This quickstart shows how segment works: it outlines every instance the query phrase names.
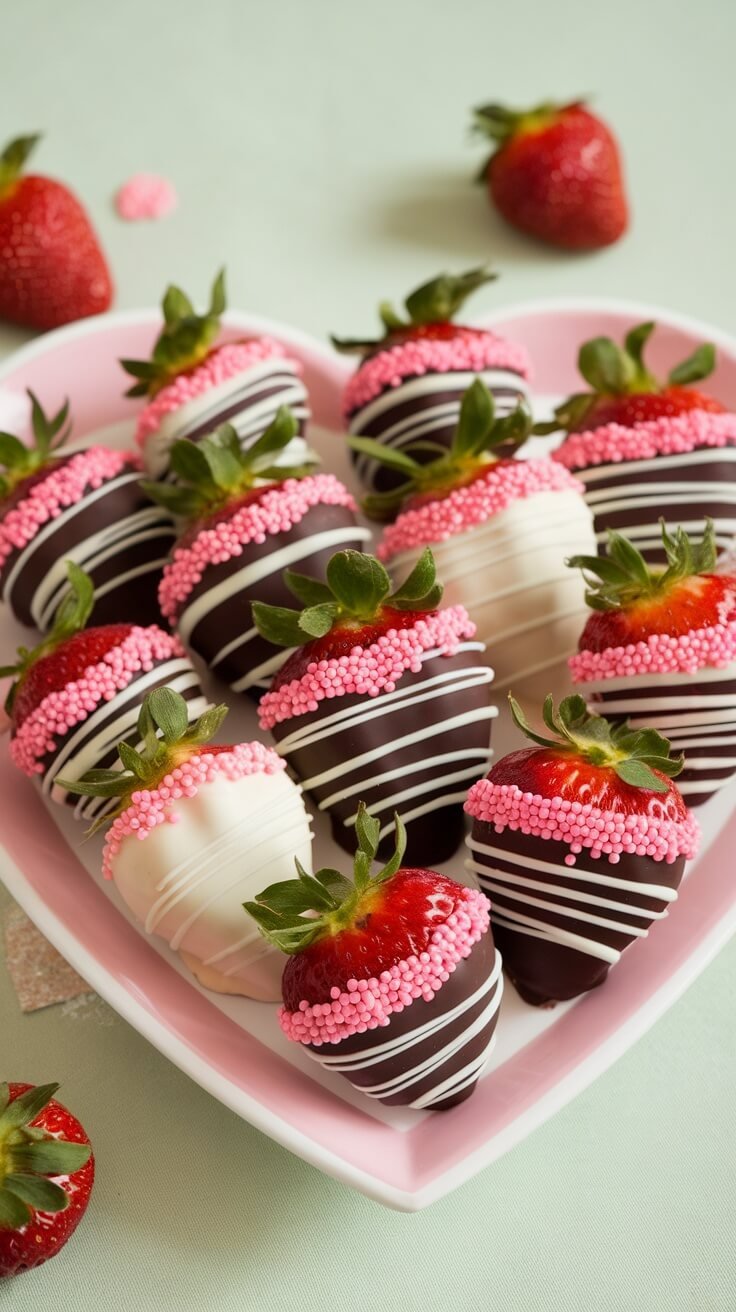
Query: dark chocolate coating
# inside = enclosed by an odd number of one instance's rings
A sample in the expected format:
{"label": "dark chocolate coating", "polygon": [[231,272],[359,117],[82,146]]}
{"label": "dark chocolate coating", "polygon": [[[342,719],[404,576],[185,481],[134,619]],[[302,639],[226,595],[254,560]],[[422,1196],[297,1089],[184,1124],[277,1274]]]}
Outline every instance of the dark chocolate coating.
{"label": "dark chocolate coating", "polygon": [[[462,841],[464,830],[463,802],[442,803],[449,793],[463,792],[469,783],[446,785],[445,775],[462,766],[463,762],[431,764],[431,756],[458,750],[477,754],[479,778],[485,772],[490,735],[490,721],[484,717],[447,729],[446,721],[467,712],[481,713],[489,704],[489,684],[449,689],[442,694],[385,715],[375,715],[316,742],[289,751],[286,759],[296,776],[302,783],[343,761],[346,772],[339,782],[366,782],[363,788],[329,807],[334,839],[351,856],[355,847],[354,828],[343,823],[355,814],[358,799],[364,801],[370,810],[405,787],[426,783],[430,785],[417,802],[434,802],[436,808],[407,823],[407,848],[404,864],[433,868],[453,855]],[[373,699],[356,694],[321,701],[316,711],[275,725],[272,731],[277,742],[340,711],[369,706]],[[424,682],[441,672],[460,671],[480,666],[478,651],[462,651],[450,656],[440,656],[425,662],[419,672],[406,671],[396,683],[397,690],[420,689]],[[310,795],[318,805],[340,786],[333,780],[312,789]],[[419,741],[398,746],[395,742],[422,727],[432,726],[435,732]],[[385,860],[395,847],[393,833],[387,834],[378,851]],[[356,767],[351,764],[354,758],[381,748],[380,757]],[[391,769],[400,772],[393,779],[373,783],[373,776]],[[427,765],[402,777],[402,770],[426,759]],[[392,810],[378,812],[384,823],[392,819]],[[407,812],[415,799],[397,806]],[[473,764],[470,755],[464,765]]]}
{"label": "dark chocolate coating", "polygon": [[[521,833],[506,827],[500,835],[490,823],[474,819],[470,843],[474,859],[479,864],[510,871],[518,877],[524,856],[562,866],[565,873],[529,871],[529,877],[560,888],[560,895],[540,894],[530,887],[529,894],[560,903],[560,913],[528,905],[513,896],[512,887],[502,894],[484,884],[483,875],[478,873],[479,884],[491,899],[494,934],[504,961],[504,969],[524,1001],[537,1006],[571,999],[604,983],[610,963],[580,950],[520,932],[498,923],[496,916],[509,909],[592,939],[622,952],[635,938],[630,934],[565,916],[563,908],[585,909],[585,904],[565,896],[566,891],[609,897],[632,908],[630,913],[590,905],[588,909],[606,919],[648,928],[652,921],[636,911],[663,911],[668,903],[639,892],[635,888],[611,890],[576,878],[576,871],[609,874],[617,879],[677,888],[684,872],[685,858],[680,856],[672,864],[633,854],[622,854],[617,864],[610,864],[605,857],[594,859],[586,848],[577,856],[575,866],[564,867],[564,859],[570,851],[568,843]],[[509,861],[485,855],[473,848],[474,840],[509,853]],[[514,855],[523,859],[517,864],[513,859]]]}
{"label": "dark chocolate coating", "polygon": [[[495,956],[493,936],[490,929],[474,946],[469,956],[461,960],[430,1002],[420,998],[390,1017],[388,1025],[350,1036],[336,1045],[310,1046],[315,1054],[348,1059],[352,1055],[370,1050],[397,1038],[411,1035],[414,1031],[448,1013],[477,991],[493,971]],[[365,1089],[398,1079],[434,1056],[471,1026],[496,995],[501,983],[500,976],[490,991],[477,1000],[470,1009],[403,1052],[390,1054],[366,1069],[340,1072],[357,1089]],[[400,1092],[381,1097],[378,1101],[390,1106],[407,1106],[468,1066],[488,1049],[497,1023],[497,1009],[479,1033],[436,1068]],[[428,1104],[433,1110],[447,1110],[466,1100],[476,1087],[477,1079],[455,1093],[451,1089],[436,1102]]]}
{"label": "dark chocolate coating", "polygon": [[[395,388],[385,388],[380,396],[391,394],[395,397],[395,404],[382,408],[381,413],[366,421],[361,420],[361,413],[374,404],[377,398],[351,413],[349,421],[350,432],[382,442],[388,430],[410,417],[415,417],[417,424],[421,424],[428,416],[428,412],[438,407],[447,407],[447,416],[427,434],[417,433],[417,439],[427,438],[449,450],[457,427],[462,397],[467,387],[467,381],[453,386],[453,370],[436,375],[439,390],[402,400],[405,390],[404,385],[413,379],[405,379]],[[375,463],[351,450],[351,458],[357,474],[366,487],[373,491],[389,490],[400,485],[405,480],[400,473]],[[517,375],[520,384],[517,388],[509,381],[490,385],[499,417],[509,413],[516,407],[520,398],[527,394],[521,375]],[[422,464],[434,459],[437,453],[417,451],[411,455]],[[387,445],[402,447],[409,438],[409,429],[403,428],[400,443],[393,437]],[[514,377],[514,370],[485,370],[478,376],[500,372],[509,380]],[[498,454],[511,455],[515,447],[511,443],[505,448],[497,448]]]}
{"label": "dark chocolate coating", "polygon": [[[71,557],[90,574],[96,589],[118,577],[121,582],[97,599],[89,621],[91,625],[127,622],[145,625],[162,621],[157,596],[164,563],[176,536],[173,518],[162,507],[154,507],[138,485],[139,472],[127,470],[104,483],[105,493],[88,487],[73,514],[66,512],[56,521],[51,521],[28,546],[12,551],[0,570],[0,589],[19,623],[47,632],[52,626],[54,614],[68,587],[63,578],[48,605],[45,622],[35,620],[32,609],[35,593],[57,561]],[[20,568],[6,596],[7,582],[20,561]],[[124,523],[143,513],[146,525]],[[107,538],[102,548],[91,539],[104,532]],[[124,575],[139,569],[144,571],[127,580]],[[96,557],[104,552],[106,558],[97,562]]]}
{"label": "dark chocolate coating", "polygon": [[[736,517],[736,504],[723,497],[724,490],[736,491],[736,462],[726,460],[713,462],[699,459],[697,449],[678,456],[661,471],[657,469],[638,471],[634,461],[623,461],[611,466],[611,476],[597,477],[586,486],[586,497],[593,513],[595,533],[600,535],[612,527],[627,536],[632,528],[646,526],[652,527],[651,537],[658,540],[651,546],[640,546],[637,538],[633,538],[648,563],[666,564],[666,555],[660,541],[656,523],[661,515],[671,530],[682,522],[701,521],[703,530],[708,517],[714,520],[718,544],[721,549],[733,538],[733,529],[729,526]],[[683,483],[683,491],[690,484],[710,484],[713,491],[693,493],[691,501],[686,504],[673,502],[666,491],[662,491],[657,505],[630,506],[620,510],[607,510],[604,505],[589,499],[589,495],[608,489],[625,497],[638,484],[646,484],[645,494],[650,496],[657,492],[659,483]],[[585,468],[573,471],[584,479]]]}
{"label": "dark chocolate coating", "polygon": [[[235,684],[279,651],[286,654],[257,633],[232,651],[214,666],[217,653],[253,627],[251,604],[255,600],[274,605],[294,607],[294,597],[284,582],[282,566],[276,565],[273,570],[206,612],[196,624],[187,638],[187,644],[228,684]],[[184,603],[181,612],[229,578],[273,553],[303,541],[306,554],[290,562],[290,569],[323,579],[328,561],[337,550],[352,548],[360,551],[365,544],[359,538],[350,536],[350,530],[357,525],[354,512],[345,506],[318,505],[311,508],[289,531],[269,536],[266,543],[244,543],[241,554],[227,561],[209,566]],[[344,540],[337,544],[315,550],[310,549],[309,542],[314,535],[342,528],[346,530]],[[253,687],[247,690],[257,701],[264,689]]]}

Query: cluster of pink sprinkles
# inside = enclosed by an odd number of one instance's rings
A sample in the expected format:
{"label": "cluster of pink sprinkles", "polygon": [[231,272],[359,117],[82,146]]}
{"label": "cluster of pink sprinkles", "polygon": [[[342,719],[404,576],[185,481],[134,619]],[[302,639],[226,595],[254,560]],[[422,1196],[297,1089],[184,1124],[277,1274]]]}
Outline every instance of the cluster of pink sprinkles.
{"label": "cluster of pink sprinkles", "polygon": [[259,705],[259,723],[262,730],[269,730],[276,724],[317,710],[321,701],[345,695],[376,696],[394,691],[396,682],[407,671],[417,673],[421,668],[423,654],[431,650],[439,650],[446,655],[452,655],[462,640],[473,638],[477,629],[463,606],[453,606],[428,615],[406,629],[390,629],[367,647],[355,646],[347,655],[310,662],[302,676],[274,688],[265,694]]}
{"label": "cluster of pink sprinkles", "polygon": [[96,664],[88,666],[80,678],[70,682],[61,690],[48,693],[37,708],[21,723],[10,743],[11,756],[16,766],[29,776],[44,773],[43,758],[55,750],[56,743],[77,725],[82,723],[103,703],[110,702],[131,683],[138,674],[150,671],[158,661],[185,656],[184,649],[175,637],[154,625],[145,628],[137,626]]}
{"label": "cluster of pink sprinkles", "polygon": [[344,412],[348,416],[387,390],[398,386],[406,379],[426,374],[460,371],[481,373],[484,369],[503,369],[512,371],[527,379],[530,375],[529,355],[522,346],[508,342],[490,332],[457,327],[452,338],[442,339],[417,337],[379,351],[359,366],[346,385],[343,401]]}
{"label": "cluster of pink sprinkles", "polygon": [[574,683],[578,683],[642,675],[679,673],[691,675],[704,668],[724,668],[736,661],[736,619],[726,623],[705,627],[680,635],[655,634],[640,642],[605,649],[599,652],[581,651],[572,656],[568,662]]}
{"label": "cluster of pink sprinkles", "polygon": [[477,820],[492,825],[498,834],[507,829],[568,844],[571,852],[563,859],[568,866],[575,866],[577,856],[586,848],[593,858],[605,857],[612,864],[617,864],[622,854],[642,856],[671,864],[681,855],[691,860],[696,853],[700,836],[699,824],[688,811],[681,819],[673,813],[666,814],[667,804],[657,801],[649,815],[616,812],[557,796],[550,798],[519,789],[516,785],[497,784],[486,778],[472,785],[464,810]]}
{"label": "cluster of pink sprinkles", "polygon": [[296,1011],[279,1010],[280,1026],[289,1039],[316,1047],[337,1043],[353,1035],[388,1025],[391,1015],[402,1011],[419,998],[430,1003],[437,992],[448,980],[459,962],[469,956],[473,948],[489,927],[489,901],[476,890],[463,888],[448,919],[434,930],[426,950],[403,960],[382,972],[379,977],[347,980],[346,988],[332,987],[329,1002],[311,1005],[304,999]]}
{"label": "cluster of pink sprinkles", "polygon": [[264,544],[270,536],[288,532],[298,524],[313,507],[320,505],[339,506],[355,511],[356,501],[340,481],[331,474],[316,474],[300,479],[287,479],[263,492],[259,498],[244,505],[233,514],[202,530],[188,546],[175,549],[171,562],[166,566],[159,589],[159,604],[164,616],[173,624],[180,609],[208,567],[224,563],[242,554],[244,547],[251,543]]}
{"label": "cluster of pink sprinkles", "polygon": [[108,831],[103,856],[103,876],[108,879],[113,877],[115,860],[126,838],[131,836],[144,841],[155,828],[164,823],[180,823],[182,813],[179,804],[197,795],[201,788],[219,778],[235,782],[255,773],[273,775],[285,768],[285,763],[273,750],[256,741],[236,745],[225,751],[209,754],[206,749],[170,771],[154,789],[140,789],[132,793],[129,806],[115,818]]}
{"label": "cluster of pink sprinkles", "polygon": [[[273,358],[285,359],[287,352],[283,345],[269,336],[261,336],[256,338],[228,343],[216,348],[195,368],[181,373],[159,391],[137,417],[136,440],[142,446],[148,437],[159,429],[165,417],[214,387],[224,383],[262,361]],[[296,372],[301,374],[301,364],[289,359],[287,364]]]}
{"label": "cluster of pink sprinkles", "polygon": [[515,502],[543,492],[584,492],[583,485],[561,466],[544,457],[539,459],[500,461],[489,466],[488,471],[465,485],[455,488],[446,496],[426,502],[399,515],[395,523],[386,528],[376,553],[381,560],[388,560],[400,552],[431,543],[438,543],[483,524]]}
{"label": "cluster of pink sprinkles", "polygon": [[136,455],[97,446],[93,446],[50,468],[46,476],[31,487],[27,495],[5,515],[0,524],[0,569],[14,550],[21,550],[32,541],[41,527],[62,514],[64,510],[78,502],[88,491],[97,489],[126,469],[141,469],[140,460]]}
{"label": "cluster of pink sprinkles", "polygon": [[558,449],[552,453],[552,458],[571,470],[612,463],[653,458],[662,455],[682,454],[701,448],[716,448],[736,444],[736,413],[714,413],[697,409],[674,416],[645,421],[629,427],[613,423],[591,430],[570,434]]}

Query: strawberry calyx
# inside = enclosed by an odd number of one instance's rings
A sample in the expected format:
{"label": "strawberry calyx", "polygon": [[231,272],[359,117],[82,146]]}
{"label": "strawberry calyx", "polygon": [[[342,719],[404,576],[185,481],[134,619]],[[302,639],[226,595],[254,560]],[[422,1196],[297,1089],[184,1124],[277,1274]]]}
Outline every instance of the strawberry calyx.
{"label": "strawberry calyx", "polygon": [[[523,399],[509,415],[497,419],[493,396],[483,381],[477,378],[463,395],[458,424],[449,450],[437,442],[419,439],[399,449],[387,446],[371,438],[348,434],[348,443],[352,449],[403,475],[404,481],[389,491],[367,495],[362,504],[365,513],[375,520],[389,520],[410,501],[412,505],[445,496],[455,488],[470,482],[501,456],[508,457],[517,451],[531,434],[533,424],[531,411]],[[421,463],[412,453],[430,453],[432,458]]]}
{"label": "strawberry calyx", "polygon": [[[349,638],[351,648],[373,623],[389,627],[393,612],[407,612],[413,618],[435,610],[442,597],[442,586],[436,582],[436,570],[433,556],[428,547],[402,585],[392,593],[390,577],[384,567],[374,556],[354,550],[336,552],[327,564],[325,583],[287,569],[284,573],[285,582],[296,598],[304,604],[302,611],[258,602],[252,602],[253,620],[261,635],[277,646],[300,648],[328,635]],[[282,681],[288,662],[277,678]]]}
{"label": "strawberry calyx", "polygon": [[41,137],[41,134],[30,134],[11,141],[0,154],[0,200],[14,186],[21,177],[25,164]]}
{"label": "strawberry calyx", "polygon": [[671,758],[669,741],[653,729],[631,730],[625,723],[614,726],[604,717],[589,713],[584,699],[579,694],[564,697],[556,710],[551,694],[545,699],[542,714],[545,726],[555,736],[547,737],[533,731],[517,701],[509,693],[509,704],[515,724],[532,741],[541,747],[585,763],[598,769],[610,770],[628,786],[663,793],[669,792],[668,779],[677,776],[684,767],[684,757]]}
{"label": "strawberry calyx", "polygon": [[68,1193],[48,1176],[68,1176],[86,1164],[91,1154],[91,1145],[56,1138],[34,1123],[49,1104],[60,1085],[56,1083],[28,1088],[13,1098],[7,1082],[0,1085],[0,1229],[20,1230],[31,1220],[34,1212],[57,1213],[66,1209],[70,1201]]}
{"label": "strawberry calyx", "polygon": [[[644,364],[644,349],[656,325],[653,321],[634,326],[626,335],[622,347],[607,337],[594,338],[581,345],[578,357],[578,370],[593,390],[571,395],[555,409],[553,421],[535,424],[534,433],[542,435],[562,430],[570,432],[596,426],[615,417],[614,403],[626,397],[647,396],[670,398],[680,408],[691,408],[690,400],[694,394],[686,392],[679,401],[676,393],[709,376],[714,371],[716,360],[715,347],[710,343],[703,343],[669,372],[665,382],[658,380]],[[710,398],[704,398],[705,404],[712,405]]]}
{"label": "strawberry calyx", "polygon": [[287,955],[297,955],[321,940],[361,926],[368,919],[384,885],[399,872],[406,845],[406,830],[399,816],[395,815],[395,849],[390,859],[376,875],[370,873],[378,850],[380,838],[380,821],[368,814],[365,803],[360,802],[355,825],[358,846],[355,855],[352,881],[335,869],[324,867],[311,876],[295,858],[298,878],[277,883],[264,890],[252,901],[244,903],[244,908],[256,922],[263,937]]}
{"label": "strawberry calyx", "polygon": [[302,478],[314,469],[319,462],[315,453],[307,451],[305,460],[291,467],[275,464],[276,459],[298,432],[297,421],[288,407],[281,406],[271,424],[256,442],[244,450],[234,427],[228,423],[222,424],[211,434],[196,443],[186,439],[176,440],[171,449],[171,469],[176,478],[175,484],[141,480],[141,486],[149,497],[186,522],[195,522],[207,518],[265,485],[291,478]]}
{"label": "strawberry calyx", "polygon": [[13,716],[19,694],[30,671],[40,660],[49,655],[64,642],[84,629],[94,604],[94,585],[91,578],[74,561],[68,560],[66,564],[69,587],[56,612],[52,628],[40,644],[34,648],[18,647],[14,664],[0,667],[0,678],[13,677],[14,681],[9,689],[5,702],[5,711],[9,716]]}
{"label": "strawberry calyx", "polygon": [[364,355],[419,335],[437,337],[452,336],[452,321],[464,304],[469,295],[480,287],[495,280],[498,276],[484,265],[458,275],[443,273],[413,290],[403,302],[407,318],[402,318],[389,301],[380,302],[378,311],[384,330],[383,336],[376,339],[350,339],[331,336],[332,345],[340,352]]}
{"label": "strawberry calyx", "polygon": [[68,399],[53,417],[47,416],[34,393],[27,389],[32,408],[32,443],[28,446],[16,436],[6,432],[0,432],[0,503],[11,496],[18,486],[40,471],[51,462],[57,449],[65,443],[71,431],[71,424],[67,423],[69,416],[69,404]]}
{"label": "strawberry calyx", "polygon": [[707,518],[702,540],[696,544],[680,526],[672,536],[667,529],[665,521],[662,517],[659,522],[667,562],[666,566],[650,566],[631,541],[615,530],[608,530],[607,554],[603,556],[574,556],[565,561],[569,568],[581,568],[586,585],[585,599],[590,608],[597,611],[629,610],[640,604],[662,601],[675,587],[684,581],[714,571],[717,553],[713,520]]}
{"label": "strawberry calyx", "polygon": [[542,132],[553,125],[568,112],[585,107],[585,102],[583,98],[567,103],[547,101],[527,110],[514,110],[494,102],[473,109],[472,131],[476,136],[493,140],[495,148],[476,175],[476,180],[481,183],[486,179],[490,163],[495,154],[513,139],[525,135]]}
{"label": "strawberry calyx", "polygon": [[[89,831],[90,835],[113,820],[130,806],[134,794],[142,790],[154,791],[171,771],[193,756],[201,753],[220,728],[228,712],[227,705],[211,706],[193,724],[189,721],[187,701],[180,695],[166,686],[151,691],[144,700],[137,720],[137,732],[141,747],[140,752],[124,740],[117,745],[121,769],[92,769],[75,782],[57,778],[56,783],[68,792],[88,796],[119,799],[116,808],[98,819]],[[212,747],[211,751],[224,750]]]}
{"label": "strawberry calyx", "polygon": [[180,374],[196,367],[209,353],[219,333],[221,318],[226,306],[225,271],[220,269],[212,285],[209,308],[202,314],[197,314],[191,301],[184,291],[172,284],[168,287],[161,302],[165,325],[155,343],[150,360],[144,361],[128,359],[119,360],[123,369],[137,381],[126,393],[127,397],[153,396]]}

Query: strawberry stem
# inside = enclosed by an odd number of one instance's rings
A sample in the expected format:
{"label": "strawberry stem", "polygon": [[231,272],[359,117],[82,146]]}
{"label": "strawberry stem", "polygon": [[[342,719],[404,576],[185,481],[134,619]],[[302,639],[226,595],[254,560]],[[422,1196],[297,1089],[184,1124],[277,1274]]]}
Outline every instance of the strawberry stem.
{"label": "strawberry stem", "polygon": [[0,677],[14,677],[14,681],[9,690],[5,702],[5,711],[10,717],[19,691],[31,667],[54,650],[62,643],[85,627],[94,605],[94,585],[91,579],[74,561],[68,560],[66,566],[69,587],[56,612],[52,629],[39,645],[32,649],[18,647],[15,664],[0,667]]}
{"label": "strawberry stem", "polygon": [[376,339],[348,339],[331,336],[332,343],[340,352],[363,354],[390,342],[393,336],[404,333],[414,327],[426,324],[451,321],[463,306],[469,295],[480,287],[495,280],[498,276],[486,266],[480,266],[459,275],[443,273],[413,290],[405,299],[404,306],[407,317],[403,319],[387,300],[379,304],[379,316],[384,329],[383,337]]}
{"label": "strawberry stem", "polygon": [[35,1210],[56,1213],[66,1209],[70,1201],[67,1192],[46,1176],[53,1175],[68,1175],[84,1166],[91,1154],[90,1145],[59,1139],[32,1124],[46,1108],[60,1086],[56,1083],[33,1087],[11,1101],[9,1086],[4,1082],[0,1087],[0,1229],[20,1229],[29,1222]]}
{"label": "strawberry stem", "polygon": [[379,847],[380,821],[369,814],[364,803],[359,803],[356,821],[357,847],[352,881],[336,869],[322,868],[311,877],[297,859],[296,864],[298,878],[272,885],[259,894],[255,900],[244,903],[244,908],[256,922],[263,937],[288,955],[297,954],[324,937],[337,934],[353,926],[366,912],[377,890],[398,872],[406,845],[406,830],[399,816],[395,815],[395,849],[390,859],[375,876],[370,873]]}
{"label": "strawberry stem", "polygon": [[338,551],[327,563],[326,583],[286,569],[284,579],[290,590],[306,607],[300,611],[258,602],[252,602],[253,620],[261,635],[277,646],[298,647],[324,636],[335,628],[368,623],[378,618],[384,608],[421,613],[434,611],[441,600],[442,588],[437,582],[434,558],[427,547],[406,580],[395,592],[391,593],[391,580],[383,565],[373,556],[353,550]]}
{"label": "strawberry stem", "polygon": [[714,571],[717,555],[714,524],[710,518],[706,519],[702,540],[696,544],[680,526],[673,535],[668,532],[664,518],[659,520],[667,563],[666,567],[650,567],[632,542],[615,530],[608,530],[607,554],[603,556],[573,556],[565,562],[570,568],[581,568],[586,585],[586,602],[592,609],[600,611],[625,610],[643,600],[663,596],[681,580]]}
{"label": "strawberry stem", "polygon": [[71,424],[67,423],[69,415],[69,401],[65,402],[54,417],[47,416],[33,391],[27,389],[32,409],[32,443],[28,446],[16,436],[6,432],[0,432],[0,501],[6,498],[26,479],[45,467],[53,457],[55,451],[65,443],[71,431]]}
{"label": "strawberry stem", "polygon": [[202,314],[197,314],[190,299],[178,286],[169,285],[162,300],[164,326],[154,346],[151,359],[147,361],[124,359],[119,362],[124,370],[138,381],[125,394],[130,397],[153,396],[180,373],[193,368],[207,356],[219,333],[221,318],[226,306],[225,272],[221,269],[214,281],[211,291],[209,308]]}
{"label": "strawberry stem", "polygon": [[684,766],[684,757],[670,757],[670,742],[653,729],[630,730],[626,724],[614,726],[604,717],[590,714],[583,698],[578,695],[564,697],[556,710],[551,694],[545,700],[542,713],[545,726],[555,736],[547,738],[531,728],[518,702],[509,694],[508,699],[514,722],[524,735],[543,748],[572,754],[599,768],[609,768],[627,784],[659,793],[668,792],[667,779],[678,775]]}
{"label": "strawberry stem", "polygon": [[19,178],[27,161],[38,142],[41,138],[41,134],[32,134],[11,140],[0,155],[0,193],[14,184]]}

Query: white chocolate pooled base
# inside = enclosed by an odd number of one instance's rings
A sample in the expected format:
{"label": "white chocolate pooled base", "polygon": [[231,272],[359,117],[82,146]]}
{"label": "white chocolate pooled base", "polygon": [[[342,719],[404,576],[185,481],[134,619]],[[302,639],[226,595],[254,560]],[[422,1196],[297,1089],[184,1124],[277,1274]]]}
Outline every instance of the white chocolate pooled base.
{"label": "white chocolate pooled base", "polygon": [[242,905],[273,883],[296,877],[295,856],[311,871],[311,825],[300,790],[284,772],[251,774],[234,781],[221,776],[202,786],[195,796],[174,804],[180,821],[161,824],[142,841],[128,835],[114,861],[114,879],[120,894],[148,932],[158,934],[177,952],[204,986],[225,993],[235,993],[266,1001],[280,1001],[284,955],[268,945]]}
{"label": "white chocolate pooled base", "polygon": [[[597,555],[591,512],[578,492],[541,492],[517,501],[481,525],[438,543],[431,543],[439,577],[444,583],[443,605],[465,605],[478,628],[477,638],[487,644],[486,659],[496,672],[494,690],[510,690],[537,702],[550,692],[557,698],[573,691],[566,660],[577,648],[577,642],[588,615],[581,572],[567,567],[564,559],[575,554]],[[400,578],[419,557],[419,549],[393,556],[389,567]]]}

